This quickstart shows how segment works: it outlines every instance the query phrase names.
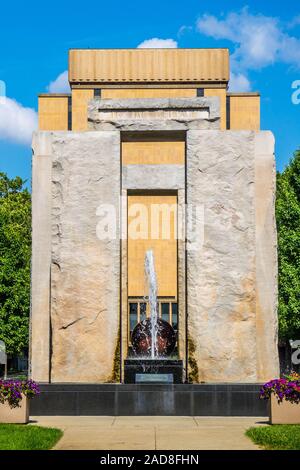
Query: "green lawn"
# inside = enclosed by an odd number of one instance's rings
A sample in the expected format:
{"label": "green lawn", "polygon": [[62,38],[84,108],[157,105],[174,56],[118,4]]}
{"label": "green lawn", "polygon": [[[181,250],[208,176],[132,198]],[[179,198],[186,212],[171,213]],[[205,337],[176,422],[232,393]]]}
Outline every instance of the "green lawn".
{"label": "green lawn", "polygon": [[30,425],[0,424],[0,450],[44,450],[51,449],[62,436],[63,432],[59,429],[42,427]]}
{"label": "green lawn", "polygon": [[264,427],[252,427],[246,431],[246,435],[251,438],[254,443],[266,449],[283,450],[300,450],[300,425],[272,425]]}

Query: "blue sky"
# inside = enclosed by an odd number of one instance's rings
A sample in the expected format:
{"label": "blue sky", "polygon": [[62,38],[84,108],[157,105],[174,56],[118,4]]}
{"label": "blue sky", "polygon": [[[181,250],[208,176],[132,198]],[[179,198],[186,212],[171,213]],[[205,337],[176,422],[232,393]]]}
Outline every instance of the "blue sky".
{"label": "blue sky", "polygon": [[292,83],[300,78],[300,8],[294,0],[263,2],[257,0],[243,1],[173,1],[153,0],[148,2],[134,1],[125,2],[117,0],[113,2],[89,0],[86,4],[53,0],[49,3],[16,1],[2,3],[0,29],[0,78],[6,85],[7,106],[1,108],[0,98],[0,170],[6,172],[11,176],[19,175],[30,180],[31,164],[30,133],[36,122],[37,93],[46,92],[48,85],[67,69],[68,48],[90,47],[94,48],[135,47],[152,38],[167,39],[179,47],[229,47],[232,57],[233,82],[237,88],[261,92],[261,107],[262,129],[271,129],[276,137],[277,169],[282,170],[296,148],[300,148],[300,104],[292,104]]}

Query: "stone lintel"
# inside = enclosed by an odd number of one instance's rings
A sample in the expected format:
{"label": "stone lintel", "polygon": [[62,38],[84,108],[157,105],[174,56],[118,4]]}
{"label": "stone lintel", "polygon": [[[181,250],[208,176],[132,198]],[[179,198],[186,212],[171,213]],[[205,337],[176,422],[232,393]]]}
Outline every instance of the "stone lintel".
{"label": "stone lintel", "polygon": [[141,165],[131,164],[122,166],[122,185],[123,189],[166,190],[173,190],[184,189],[185,185],[185,169],[184,165],[173,164],[165,165],[147,165],[145,164]]}
{"label": "stone lintel", "polygon": [[89,129],[100,130],[104,130],[114,128],[124,131],[144,131],[148,130],[157,131],[179,131],[191,129],[201,129],[220,128],[220,102],[218,97],[200,97],[202,98],[138,99],[120,99],[100,100],[94,99],[89,102],[88,107],[88,115]]}

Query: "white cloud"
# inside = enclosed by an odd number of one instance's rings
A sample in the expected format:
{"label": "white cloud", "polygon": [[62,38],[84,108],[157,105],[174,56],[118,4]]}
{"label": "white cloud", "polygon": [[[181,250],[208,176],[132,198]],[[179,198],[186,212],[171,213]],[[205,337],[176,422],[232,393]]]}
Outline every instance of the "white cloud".
{"label": "white cloud", "polygon": [[193,27],[191,26],[184,25],[180,27],[178,31],[178,36],[180,36],[188,32],[192,32],[193,31]]}
{"label": "white cloud", "polygon": [[26,145],[31,143],[32,133],[37,127],[38,120],[36,111],[34,109],[23,107],[21,104],[14,100],[6,97],[1,99],[0,106],[0,140],[9,140]]}
{"label": "white cloud", "polygon": [[288,28],[292,29],[300,25],[300,15],[299,15],[295,17],[288,23]]}
{"label": "white cloud", "polygon": [[206,14],[197,19],[197,28],[200,33],[218,39],[226,39],[235,44],[235,51],[232,56],[233,62],[234,72],[243,71],[251,69],[259,69],[273,64],[277,62],[283,62],[296,67],[300,67],[300,39],[299,39],[288,34],[277,18],[266,16],[259,14],[256,15],[250,14],[247,7],[236,13],[233,12],[221,19],[215,16]]}
{"label": "white cloud", "polygon": [[208,14],[204,14],[198,19],[196,24],[198,31],[204,34],[204,35],[213,37],[216,39],[225,39],[234,40],[235,36],[234,31],[231,29],[230,24],[232,21],[235,14],[229,14],[226,20],[220,20],[214,16]]}
{"label": "white cloud", "polygon": [[51,93],[70,93],[70,88],[68,78],[68,71],[63,72],[57,76],[57,78],[48,85],[47,90]]}
{"label": "white cloud", "polygon": [[177,48],[178,46],[177,41],[176,41],[172,39],[166,39],[152,38],[144,41],[137,46],[137,48]]}
{"label": "white cloud", "polygon": [[251,90],[251,85],[249,80],[245,74],[239,73],[236,74],[232,72],[230,77],[229,86],[229,91],[240,92],[247,92]]}

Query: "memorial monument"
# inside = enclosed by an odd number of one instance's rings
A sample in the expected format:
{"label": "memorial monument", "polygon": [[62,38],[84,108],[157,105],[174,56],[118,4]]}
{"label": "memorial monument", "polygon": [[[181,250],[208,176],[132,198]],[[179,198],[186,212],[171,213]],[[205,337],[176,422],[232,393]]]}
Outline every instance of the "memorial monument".
{"label": "memorial monument", "polygon": [[[30,362],[32,379],[42,383],[97,384],[126,381],[125,362],[135,360],[137,352],[131,338],[138,325],[148,325],[151,317],[151,298],[145,276],[145,255],[152,252],[157,285],[153,307],[156,318],[144,339],[148,353],[154,346],[155,324],[166,322],[176,341],[169,353],[159,353],[158,358],[181,363],[181,372],[174,382],[252,384],[265,381],[278,374],[277,337],[277,280],[276,229],[274,211],[275,184],[274,137],[269,130],[260,130],[260,97],[258,93],[229,93],[229,54],[227,49],[131,49],[111,50],[75,49],[69,51],[69,70],[70,94],[43,94],[39,96],[39,130],[33,136],[32,191],[32,289]],[[160,335],[161,344],[168,339]],[[145,361],[152,358],[146,352]]]}

